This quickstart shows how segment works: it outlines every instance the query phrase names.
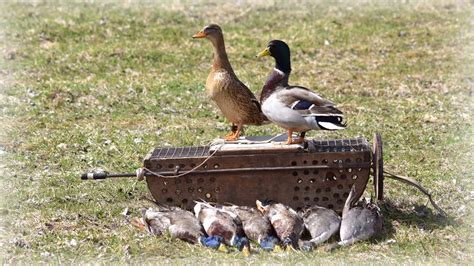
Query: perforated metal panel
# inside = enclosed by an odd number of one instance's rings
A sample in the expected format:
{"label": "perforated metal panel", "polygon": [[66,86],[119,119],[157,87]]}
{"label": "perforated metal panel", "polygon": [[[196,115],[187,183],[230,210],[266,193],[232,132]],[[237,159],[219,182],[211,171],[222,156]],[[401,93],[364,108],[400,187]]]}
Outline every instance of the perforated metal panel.
{"label": "perforated metal panel", "polygon": [[[312,140],[306,149],[298,148],[292,151],[287,149],[281,151],[277,148],[268,149],[264,152],[255,149],[218,152],[204,164],[193,172],[178,178],[165,178],[153,176],[146,177],[149,189],[156,200],[161,203],[180,206],[189,209],[194,205],[192,201],[202,199],[213,202],[254,206],[256,199],[269,199],[287,204],[296,209],[315,204],[341,211],[351,187],[355,184],[357,197],[362,194],[368,181],[371,165],[371,151],[368,141],[362,138],[354,139],[328,140]],[[144,166],[148,169],[161,175],[170,176],[185,172],[202,163],[209,155],[210,147],[156,148],[145,159]]]}

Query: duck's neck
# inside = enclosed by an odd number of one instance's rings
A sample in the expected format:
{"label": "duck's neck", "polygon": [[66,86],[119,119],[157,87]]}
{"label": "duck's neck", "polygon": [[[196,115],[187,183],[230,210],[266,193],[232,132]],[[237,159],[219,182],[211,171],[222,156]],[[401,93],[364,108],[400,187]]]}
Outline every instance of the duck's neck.
{"label": "duck's neck", "polygon": [[275,58],[275,67],[278,71],[279,70],[288,75],[291,73],[291,64],[290,57],[289,55],[287,56]]}
{"label": "duck's neck", "polygon": [[288,86],[288,83],[290,72],[286,73],[275,67],[270,74],[262,89],[262,91],[260,97],[260,102],[262,103],[275,91],[279,88],[283,88]]}
{"label": "duck's neck", "polygon": [[346,216],[353,205],[353,201],[355,200],[355,190],[351,189],[351,190],[346,200],[345,204],[343,208],[342,214],[342,218],[346,217]]}
{"label": "duck's neck", "polygon": [[225,49],[225,45],[223,37],[219,37],[211,40],[214,48],[214,52],[212,69],[215,71],[218,70],[223,69],[233,73],[233,70],[230,63]]}

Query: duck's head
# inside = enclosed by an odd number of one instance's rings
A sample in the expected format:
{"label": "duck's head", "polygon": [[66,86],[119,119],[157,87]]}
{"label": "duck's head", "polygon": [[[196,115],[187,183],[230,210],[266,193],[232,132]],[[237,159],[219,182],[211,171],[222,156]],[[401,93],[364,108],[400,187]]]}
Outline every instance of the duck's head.
{"label": "duck's head", "polygon": [[265,49],[256,56],[259,57],[270,56],[274,58],[275,58],[276,65],[275,68],[286,73],[290,73],[291,71],[290,52],[289,46],[283,41],[279,40],[273,40],[271,41],[270,41]]}
{"label": "duck's head", "polygon": [[275,246],[278,245],[279,241],[276,237],[272,236],[267,236],[259,241],[259,244],[262,249],[266,251],[270,251],[274,250]]}
{"label": "duck's head", "polygon": [[296,251],[296,250],[298,247],[298,243],[289,237],[285,237],[287,238],[282,239],[282,245],[286,251]]}
{"label": "duck's head", "polygon": [[206,26],[202,29],[202,30],[192,36],[192,38],[196,39],[199,38],[206,38],[212,41],[219,38],[222,38],[223,35],[222,30],[220,26],[216,24],[210,24]]}
{"label": "duck's head", "polygon": [[206,247],[207,247],[221,251],[226,252],[228,251],[223,242],[225,242],[224,241],[223,237],[219,236],[208,236],[210,237],[201,236],[199,240],[202,245]]}
{"label": "duck's head", "polygon": [[231,245],[237,248],[238,250],[243,252],[245,256],[249,255],[250,253],[250,243],[246,236],[241,237],[239,236],[235,236],[232,240]]}

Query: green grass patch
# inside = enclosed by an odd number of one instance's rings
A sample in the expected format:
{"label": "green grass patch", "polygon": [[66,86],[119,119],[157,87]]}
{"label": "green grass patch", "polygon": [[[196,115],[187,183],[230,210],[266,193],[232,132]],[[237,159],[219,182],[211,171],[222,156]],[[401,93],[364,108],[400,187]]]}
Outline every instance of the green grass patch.
{"label": "green grass patch", "polygon": [[[207,263],[211,262],[283,264],[338,263],[454,262],[463,264],[472,261],[472,131],[473,37],[471,4],[418,2],[411,4],[336,4],[319,1],[312,3],[264,3],[256,2],[240,4],[201,2],[196,4],[160,2],[132,4],[120,3],[1,3],[0,27],[1,31],[0,86],[0,172],[2,179],[0,215],[1,250],[4,263],[52,262],[186,263]],[[238,254],[222,254],[169,239],[150,237],[132,228],[121,212],[128,207],[134,216],[147,203],[142,198],[149,195],[145,183],[129,180],[82,182],[77,178],[83,171],[100,167],[112,171],[133,171],[153,146],[203,145],[227,133],[228,124],[204,93],[204,86],[211,64],[212,50],[210,42],[190,39],[192,35],[210,22],[220,23],[224,30],[228,54],[237,75],[257,94],[274,64],[272,60],[254,59],[272,38],[286,40],[292,50],[292,83],[312,88],[333,101],[347,114],[348,128],[341,132],[311,132],[310,137],[336,138],[362,136],[370,139],[375,131],[383,135],[385,165],[390,171],[414,177],[433,192],[435,199],[451,215],[446,221],[425,207],[426,199],[415,190],[390,180],[386,182],[386,202],[383,206],[386,228],[383,238],[327,253],[323,247],[311,253],[277,254],[260,254],[245,258]],[[282,133],[278,127],[271,125],[246,128],[246,135],[265,135]]]}

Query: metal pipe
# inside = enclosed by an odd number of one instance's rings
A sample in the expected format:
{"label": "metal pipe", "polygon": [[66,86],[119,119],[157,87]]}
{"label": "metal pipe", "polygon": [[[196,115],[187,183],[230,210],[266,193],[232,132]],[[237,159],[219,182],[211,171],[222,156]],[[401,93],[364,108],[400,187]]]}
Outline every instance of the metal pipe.
{"label": "metal pipe", "polygon": [[[324,169],[334,169],[357,168],[366,168],[370,167],[370,163],[368,162],[366,163],[340,164],[335,166],[323,165],[301,166],[268,167],[248,168],[217,169],[195,170],[190,172],[189,174],[209,174],[231,172],[238,172],[261,171],[288,171],[301,170]],[[137,173],[118,173],[96,172],[91,172],[87,173],[83,173],[81,176],[81,180],[96,180],[110,178],[137,177]],[[173,171],[165,171],[155,170],[149,169],[158,174],[165,176],[174,176],[180,173],[178,168]],[[156,176],[153,172],[146,172],[144,176],[151,177]]]}
{"label": "metal pipe", "polygon": [[116,173],[98,172],[91,172],[87,173],[83,173],[81,176],[81,179],[84,180],[96,180],[110,178],[132,177],[136,177],[136,173]]}
{"label": "metal pipe", "polygon": [[[273,167],[246,168],[221,169],[197,170],[190,172],[193,174],[208,174],[213,173],[234,172],[258,171],[274,171],[285,170],[289,171],[294,170],[301,170],[324,169],[333,169],[356,168],[369,168],[371,163],[357,163],[355,164],[336,166],[321,165],[311,166],[295,166]],[[155,170],[149,169],[161,175],[168,175],[172,176],[180,173],[179,172],[173,171],[165,171]],[[151,173],[146,173],[146,176],[154,175]]]}

